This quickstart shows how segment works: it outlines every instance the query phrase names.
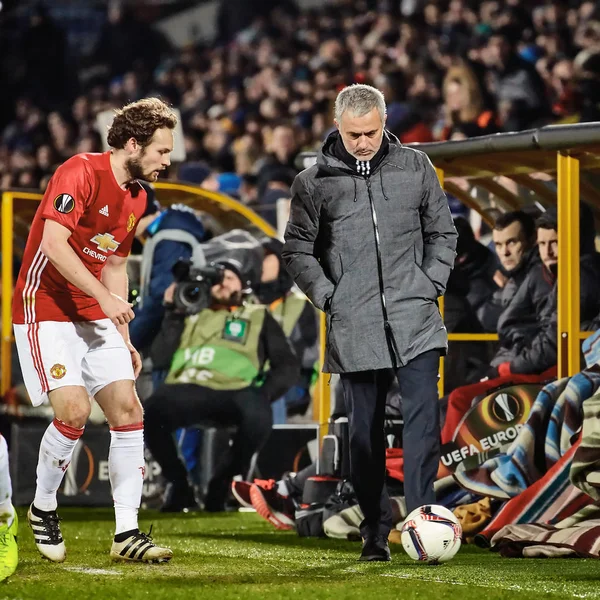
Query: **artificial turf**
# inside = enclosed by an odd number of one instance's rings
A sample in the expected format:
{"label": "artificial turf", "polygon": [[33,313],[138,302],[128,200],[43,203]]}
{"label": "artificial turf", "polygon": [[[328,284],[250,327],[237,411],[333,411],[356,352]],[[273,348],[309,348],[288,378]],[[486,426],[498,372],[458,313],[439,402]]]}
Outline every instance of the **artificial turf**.
{"label": "artificial turf", "polygon": [[279,532],[253,513],[165,515],[144,510],[140,524],[147,529],[152,522],[154,541],[170,546],[176,555],[168,565],[115,564],[108,558],[113,520],[112,511],[107,509],[63,509],[59,511],[68,555],[65,563],[53,564],[41,559],[34,545],[23,509],[19,509],[20,524],[19,539],[20,561],[18,570],[8,581],[0,583],[0,598],[48,600],[82,600],[104,598],[131,600],[140,598],[173,600],[239,598],[244,600],[285,598],[320,599],[458,599],[462,600],[600,598],[600,561],[588,559],[502,559],[496,554],[465,545],[451,563],[435,567],[417,564],[408,558],[400,546],[392,545],[392,563],[358,563],[360,544],[329,539],[301,539],[293,532]]}

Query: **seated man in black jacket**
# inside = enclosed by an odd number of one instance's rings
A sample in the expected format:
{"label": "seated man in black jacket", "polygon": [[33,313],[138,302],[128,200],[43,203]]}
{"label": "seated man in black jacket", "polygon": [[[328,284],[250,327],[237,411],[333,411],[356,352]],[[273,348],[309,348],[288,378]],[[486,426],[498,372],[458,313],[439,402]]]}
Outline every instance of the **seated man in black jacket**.
{"label": "seated man in black jacket", "polygon": [[[537,238],[540,260],[531,270],[500,318],[498,324],[500,347],[491,363],[492,367],[488,373],[489,378],[514,374],[540,374],[557,363],[557,290],[556,281],[559,258],[558,251],[558,222],[556,209],[552,207],[537,220]],[[600,310],[600,255],[595,251],[594,240],[595,234],[593,216],[586,205],[582,204],[580,210],[580,317],[582,329],[588,329],[589,323]]]}
{"label": "seated man in black jacket", "polygon": [[[250,283],[242,273],[242,263],[232,258],[220,263],[224,268],[222,282],[211,287],[212,305],[188,317],[173,309],[167,310],[158,340],[153,349],[153,354],[162,353],[171,365],[165,383],[145,402],[145,436],[147,445],[170,485],[163,511],[178,511],[196,505],[193,492],[188,482],[186,469],[179,458],[172,434],[177,428],[204,423],[238,427],[232,444],[220,458],[210,481],[204,503],[205,509],[211,511],[223,510],[231,481],[234,476],[247,471],[253,454],[264,444],[271,430],[272,418],[270,403],[283,395],[299,376],[298,361],[283,331],[265,306],[245,303],[243,293],[248,292]],[[166,289],[165,301],[172,301],[175,284]]]}
{"label": "seated man in black jacket", "polygon": [[496,219],[492,233],[492,237],[499,265],[498,269],[494,275],[494,281],[498,287],[478,308],[478,317],[485,331],[496,332],[500,316],[507,307],[528,274],[535,265],[539,264],[539,255],[536,245],[536,229],[534,217],[522,211],[512,211],[501,215]]}
{"label": "seated man in black jacket", "polygon": [[494,276],[498,267],[497,258],[493,252],[475,239],[474,233],[468,220],[462,217],[458,217],[453,220],[458,233],[454,271],[458,271],[468,282],[469,286],[466,297],[474,315],[478,320],[482,319],[485,304],[498,288],[494,280]]}
{"label": "seated man in black jacket", "polygon": [[285,423],[288,416],[303,415],[307,412],[311,399],[310,392],[311,381],[315,373],[315,365],[319,358],[318,321],[316,310],[306,297],[294,287],[293,281],[281,263],[282,242],[275,238],[266,238],[261,241],[265,252],[262,269],[261,282],[255,288],[256,297],[260,303],[269,306],[272,315],[281,326],[289,340],[300,362],[300,377],[281,400],[272,404],[275,424]]}

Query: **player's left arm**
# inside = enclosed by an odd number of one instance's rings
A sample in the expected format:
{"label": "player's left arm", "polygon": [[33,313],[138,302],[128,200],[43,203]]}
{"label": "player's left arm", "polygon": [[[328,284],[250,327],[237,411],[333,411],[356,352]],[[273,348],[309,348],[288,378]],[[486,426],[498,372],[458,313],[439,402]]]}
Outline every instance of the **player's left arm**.
{"label": "player's left arm", "polygon": [[[128,296],[127,258],[113,254],[107,258],[101,274],[101,280],[105,287],[112,293],[126,300]],[[125,343],[131,354],[135,377],[137,377],[141,371],[142,365],[141,357],[130,341],[128,324],[116,326],[125,341]]]}

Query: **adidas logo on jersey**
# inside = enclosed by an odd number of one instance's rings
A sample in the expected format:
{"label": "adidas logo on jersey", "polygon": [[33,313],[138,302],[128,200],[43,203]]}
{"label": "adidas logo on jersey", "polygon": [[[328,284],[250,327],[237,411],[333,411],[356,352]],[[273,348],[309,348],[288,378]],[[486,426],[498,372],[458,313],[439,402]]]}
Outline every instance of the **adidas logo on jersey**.
{"label": "adidas logo on jersey", "polygon": [[108,205],[105,205],[104,207],[99,210],[99,213],[107,217],[109,216]]}

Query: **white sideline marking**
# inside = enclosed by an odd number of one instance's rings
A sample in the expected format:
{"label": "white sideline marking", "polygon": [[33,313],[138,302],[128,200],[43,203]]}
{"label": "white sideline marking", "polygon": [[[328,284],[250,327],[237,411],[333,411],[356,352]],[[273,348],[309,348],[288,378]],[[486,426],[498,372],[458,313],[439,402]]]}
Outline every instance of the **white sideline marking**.
{"label": "white sideline marking", "polygon": [[81,567],[65,567],[64,569],[68,571],[75,572],[92,575],[121,575],[121,573],[117,571],[112,570],[95,568]]}

